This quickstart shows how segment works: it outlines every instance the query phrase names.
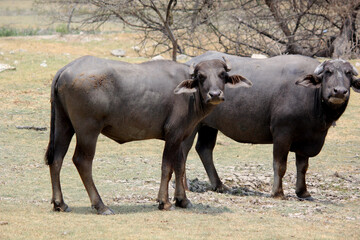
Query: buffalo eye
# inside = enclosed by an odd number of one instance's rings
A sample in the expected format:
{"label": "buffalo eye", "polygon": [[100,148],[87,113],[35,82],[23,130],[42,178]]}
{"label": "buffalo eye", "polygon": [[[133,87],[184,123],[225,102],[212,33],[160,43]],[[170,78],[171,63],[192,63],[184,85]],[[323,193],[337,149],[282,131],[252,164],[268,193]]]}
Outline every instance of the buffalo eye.
{"label": "buffalo eye", "polygon": [[348,77],[352,75],[352,71],[350,70],[346,70],[345,73]]}
{"label": "buffalo eye", "polygon": [[221,79],[225,79],[228,75],[225,71],[222,71],[219,75],[219,76]]}
{"label": "buffalo eye", "polygon": [[325,74],[330,75],[334,74],[332,73],[334,72],[330,69],[326,69],[325,72]]}
{"label": "buffalo eye", "polygon": [[198,79],[201,83],[205,81],[206,77],[206,76],[200,73],[198,75]]}

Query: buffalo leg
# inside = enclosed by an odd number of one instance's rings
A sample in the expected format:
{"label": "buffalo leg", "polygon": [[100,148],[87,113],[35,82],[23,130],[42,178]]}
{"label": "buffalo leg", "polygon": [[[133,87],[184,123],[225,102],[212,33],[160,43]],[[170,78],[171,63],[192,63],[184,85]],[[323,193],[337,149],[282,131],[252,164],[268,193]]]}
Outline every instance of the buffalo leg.
{"label": "buffalo leg", "polygon": [[213,190],[219,192],[225,192],[229,190],[221,181],[214,165],[213,158],[213,150],[215,146],[218,130],[206,126],[202,126],[198,132],[198,139],[196,145],[196,150],[199,155],[205,169],[209,178]]}
{"label": "buffalo leg", "polygon": [[63,161],[74,133],[74,131],[69,120],[61,117],[61,112],[58,111],[58,115],[55,120],[55,124],[56,128],[55,127],[54,152],[54,156],[53,163],[49,164],[50,174],[52,186],[52,200],[53,206],[54,211],[68,212],[72,210],[64,202],[61,189],[60,178],[60,173]]}
{"label": "buffalo leg", "polygon": [[[183,155],[185,163],[184,163],[186,166],[186,163],[189,151],[190,151],[194,141],[195,135],[196,137],[197,130],[197,128],[190,136],[186,138],[184,142],[182,143],[183,147],[182,146],[183,151]],[[185,190],[189,191],[188,181],[186,175],[186,168],[185,170],[183,179],[183,183]]]}
{"label": "buffalo leg", "polygon": [[185,189],[183,184],[183,180],[185,171],[185,161],[181,146],[180,144],[169,144],[166,142],[163,154],[162,167],[161,180],[159,192],[158,196],[159,208],[161,210],[170,210],[172,205],[169,200],[168,187],[173,171],[175,170],[175,196],[176,206],[182,207],[184,208],[192,206],[190,202],[187,198],[185,193]]}
{"label": "buffalo leg", "polygon": [[173,171],[173,165],[168,156],[170,153],[171,155],[171,151],[167,145],[167,143],[165,143],[165,147],[163,153],[161,171],[161,179],[159,191],[158,196],[158,200],[159,204],[158,208],[161,210],[170,210],[172,206],[169,200],[168,189],[169,182],[171,179]]}
{"label": "buffalo leg", "polygon": [[185,158],[183,153],[182,144],[179,150],[179,153],[175,155],[177,158],[174,163],[175,179],[175,195],[174,197],[176,206],[184,208],[188,208],[192,206],[191,202],[187,199],[183,180],[185,177]]}
{"label": "buffalo leg", "polygon": [[299,198],[308,200],[312,200],[312,198],[310,194],[307,190],[306,181],[306,174],[308,167],[308,162],[309,158],[298,154],[296,154],[296,164],[297,170],[296,189],[296,194]]}
{"label": "buffalo leg", "polygon": [[287,141],[283,141],[279,142],[274,142],[273,149],[273,160],[274,180],[272,192],[272,197],[284,199],[285,198],[282,185],[282,179],[285,174],[287,167],[287,158],[289,150],[290,147],[285,144],[282,144]]}
{"label": "buffalo leg", "polygon": [[114,214],[112,210],[109,207],[105,206],[97,190],[92,177],[92,164],[95,153],[96,143],[98,134],[94,136],[84,135],[83,136],[77,133],[77,142],[74,155],[73,157],[73,161],[77,169],[85,187],[89,196],[92,206],[92,207],[96,209],[98,214],[107,215]]}

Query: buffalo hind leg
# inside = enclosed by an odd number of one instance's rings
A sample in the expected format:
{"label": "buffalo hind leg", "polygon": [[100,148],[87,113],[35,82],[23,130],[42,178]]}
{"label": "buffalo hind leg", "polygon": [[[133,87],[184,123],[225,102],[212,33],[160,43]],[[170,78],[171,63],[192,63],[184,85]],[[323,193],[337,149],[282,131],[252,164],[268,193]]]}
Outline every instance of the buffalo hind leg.
{"label": "buffalo hind leg", "polygon": [[54,136],[54,157],[51,163],[49,163],[50,174],[52,186],[52,199],[53,207],[54,211],[66,212],[70,212],[71,210],[64,201],[61,188],[60,179],[60,173],[63,161],[66,154],[73,135],[74,135],[74,131],[72,126],[70,122],[67,118],[62,118],[59,110],[58,115],[55,121],[55,127],[56,125]]}
{"label": "buffalo hind leg", "polygon": [[105,206],[97,190],[93,180],[92,173],[92,165],[95,152],[96,145],[98,134],[89,136],[88,134],[83,135],[77,134],[77,142],[74,155],[73,157],[73,161],[77,169],[85,187],[90,199],[93,208],[96,209],[98,214],[105,215],[110,215],[114,213],[109,207]]}
{"label": "buffalo hind leg", "polygon": [[306,174],[308,167],[308,162],[309,158],[298,154],[296,154],[296,164],[297,170],[296,189],[296,194],[298,197],[298,198],[311,201],[313,199],[310,194],[307,190],[306,181]]}
{"label": "buffalo hind leg", "polygon": [[207,126],[202,126],[198,132],[198,137],[196,145],[196,150],[199,155],[211,183],[212,189],[214,191],[222,193],[223,192],[228,192],[231,190],[223,184],[219,177],[213,162],[213,150],[215,146],[217,137],[218,130]]}
{"label": "buffalo hind leg", "polygon": [[274,141],[273,150],[273,160],[274,180],[273,187],[271,196],[275,198],[285,199],[285,198],[282,185],[282,180],[287,168],[287,159],[290,147],[285,143],[289,141]]}

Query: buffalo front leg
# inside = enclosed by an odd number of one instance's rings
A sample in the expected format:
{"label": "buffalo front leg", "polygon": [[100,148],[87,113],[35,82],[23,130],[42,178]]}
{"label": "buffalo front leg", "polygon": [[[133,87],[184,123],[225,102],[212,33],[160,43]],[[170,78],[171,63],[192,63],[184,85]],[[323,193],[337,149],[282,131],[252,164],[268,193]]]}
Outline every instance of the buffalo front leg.
{"label": "buffalo front leg", "polygon": [[159,203],[158,208],[161,210],[171,210],[172,206],[172,205],[169,200],[168,188],[169,182],[172,176],[173,170],[173,165],[168,156],[170,153],[170,151],[165,142],[165,146],[162,159],[161,174],[161,179],[157,202],[158,201]]}
{"label": "buffalo front leg", "polygon": [[173,171],[175,170],[175,196],[176,206],[183,207],[183,208],[190,207],[191,205],[190,201],[187,199],[183,182],[185,170],[185,161],[181,146],[180,144],[170,144],[166,142],[163,154],[162,167],[161,181],[160,186],[158,197],[159,207],[160,210],[171,210],[172,206],[169,200],[168,187]]}
{"label": "buffalo front leg", "polygon": [[86,135],[84,138],[83,136],[79,137],[77,135],[77,142],[74,156],[73,157],[73,161],[77,169],[91,201],[92,207],[96,209],[98,214],[105,215],[110,215],[114,213],[109,207],[105,206],[97,190],[93,180],[92,173],[92,164],[95,152],[96,143],[97,139],[97,135],[93,137]]}
{"label": "buffalo front leg", "polygon": [[181,147],[177,150],[179,151],[173,155],[177,158],[175,159],[174,160],[175,182],[175,195],[174,197],[175,201],[175,205],[179,207],[186,208],[192,207],[191,203],[186,196],[184,183],[185,173],[185,159],[182,148],[182,144]]}
{"label": "buffalo front leg", "polygon": [[296,164],[297,170],[296,189],[296,195],[301,199],[309,200],[313,200],[313,199],[310,194],[307,190],[306,181],[306,174],[308,167],[308,162],[309,158],[298,154],[296,154]]}
{"label": "buffalo front leg", "polygon": [[287,158],[289,150],[289,146],[288,146],[282,142],[274,142],[273,149],[273,162],[274,180],[272,192],[271,196],[275,198],[285,199],[285,198],[282,185],[282,179],[285,174],[287,167]]}

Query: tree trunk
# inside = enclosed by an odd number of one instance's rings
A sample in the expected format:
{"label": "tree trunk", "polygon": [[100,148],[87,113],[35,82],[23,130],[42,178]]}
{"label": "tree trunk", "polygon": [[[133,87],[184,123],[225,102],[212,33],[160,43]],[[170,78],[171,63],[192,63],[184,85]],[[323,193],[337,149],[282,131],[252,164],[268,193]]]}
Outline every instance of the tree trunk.
{"label": "tree trunk", "polygon": [[333,49],[332,58],[342,58],[347,59],[356,57],[359,57],[359,37],[356,31],[356,23],[357,13],[360,9],[360,4],[357,4],[353,9],[350,15],[345,18],[339,34],[336,38],[333,43]]}
{"label": "tree trunk", "polygon": [[70,23],[71,25],[73,15],[76,7],[74,5],[72,9],[70,12],[69,19],[68,17],[67,29],[67,33],[70,33]]}

